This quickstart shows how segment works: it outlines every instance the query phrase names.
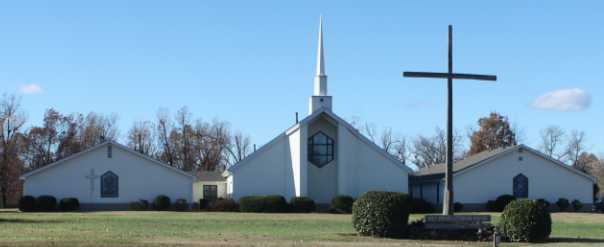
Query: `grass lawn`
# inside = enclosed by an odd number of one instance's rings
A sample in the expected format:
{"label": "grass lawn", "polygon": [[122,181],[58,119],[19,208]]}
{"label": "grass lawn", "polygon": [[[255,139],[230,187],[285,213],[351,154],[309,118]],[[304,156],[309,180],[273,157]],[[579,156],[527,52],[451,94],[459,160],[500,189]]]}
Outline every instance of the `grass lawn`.
{"label": "grass lawn", "polygon": [[[381,239],[357,236],[349,215],[315,214],[272,214],[183,212],[92,212],[56,213],[22,213],[15,210],[0,210],[0,246],[102,246],[106,245],[129,246],[408,246],[492,246],[492,243],[421,241],[398,239]],[[604,214],[576,213],[552,213],[553,225],[551,238],[547,242],[536,244],[540,246],[604,246]],[[525,246],[527,243],[506,243],[499,246]],[[492,214],[493,223],[497,225],[499,221],[499,214]],[[411,220],[424,215],[410,215]]]}

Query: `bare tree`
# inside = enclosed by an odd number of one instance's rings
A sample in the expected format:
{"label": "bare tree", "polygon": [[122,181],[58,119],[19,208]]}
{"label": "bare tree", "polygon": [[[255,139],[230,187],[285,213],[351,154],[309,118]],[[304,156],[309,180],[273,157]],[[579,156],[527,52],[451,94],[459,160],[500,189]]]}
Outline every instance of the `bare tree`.
{"label": "bare tree", "polygon": [[232,135],[231,142],[226,145],[225,148],[228,155],[225,159],[229,167],[239,162],[249,155],[250,151],[250,147],[251,139],[249,135],[244,135],[242,132],[238,131]]}
{"label": "bare tree", "polygon": [[542,144],[541,149],[545,154],[552,158],[559,160],[564,156],[564,153],[560,154],[556,151],[559,146],[563,143],[565,134],[564,130],[560,126],[554,125],[549,125],[547,128],[540,131],[540,135],[542,140]]}
{"label": "bare tree", "polygon": [[[434,136],[430,137],[420,135],[412,140],[413,150],[412,149],[413,157],[412,163],[421,169],[422,168],[446,162],[446,135],[445,131],[436,126]],[[466,157],[466,153],[462,146],[463,136],[458,132],[460,131],[456,129],[453,134],[453,146],[454,160],[459,160]]]}
{"label": "bare tree", "polygon": [[566,153],[566,158],[570,165],[574,168],[584,172],[586,171],[586,167],[579,163],[581,153],[587,150],[586,144],[587,138],[584,131],[572,130],[570,134],[568,135],[567,140],[568,140],[565,155]]}
{"label": "bare tree", "polygon": [[128,132],[126,136],[127,146],[140,153],[153,157],[157,154],[157,147],[154,133],[155,125],[149,121],[135,121],[133,125]]}
{"label": "bare tree", "polygon": [[26,121],[27,117],[20,109],[20,98],[18,98],[13,94],[9,95],[5,93],[0,101],[0,191],[1,195],[0,204],[1,208],[5,208],[7,196],[19,185],[18,176],[18,172],[20,168],[21,162],[19,158],[19,148],[20,130]]}
{"label": "bare tree", "polygon": [[188,156],[189,151],[188,142],[188,131],[191,127],[189,123],[192,116],[187,106],[183,106],[177,113],[175,117],[179,125],[178,127],[181,133],[181,140],[182,148],[180,148],[182,153],[182,157],[181,161],[184,171],[188,171],[192,170],[192,165],[190,159]]}
{"label": "bare tree", "polygon": [[169,113],[169,109],[163,107],[158,110],[156,115],[157,117],[157,129],[156,129],[162,149],[162,152],[160,156],[164,156],[166,159],[159,158],[159,160],[165,160],[170,166],[175,166],[174,157],[174,152],[173,143],[170,139],[170,135],[173,129],[173,125],[170,120]]}

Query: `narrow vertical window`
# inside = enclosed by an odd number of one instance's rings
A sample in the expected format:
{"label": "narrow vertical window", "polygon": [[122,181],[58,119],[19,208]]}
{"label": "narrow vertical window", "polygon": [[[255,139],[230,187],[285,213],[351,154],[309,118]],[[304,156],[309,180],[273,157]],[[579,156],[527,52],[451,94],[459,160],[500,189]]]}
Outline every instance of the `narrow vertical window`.
{"label": "narrow vertical window", "polygon": [[119,183],[117,175],[110,171],[108,171],[108,172],[102,175],[101,178],[101,197],[118,197],[119,187],[118,188]]}
{"label": "narrow vertical window", "polygon": [[215,185],[204,185],[203,188],[203,199],[205,199],[209,201],[216,199],[217,199],[217,186]]}
{"label": "narrow vertical window", "polygon": [[107,156],[108,158],[112,158],[112,146],[108,146],[107,149]]}
{"label": "narrow vertical window", "polygon": [[519,198],[528,198],[528,178],[522,174],[520,174],[513,178],[513,193],[514,197]]}

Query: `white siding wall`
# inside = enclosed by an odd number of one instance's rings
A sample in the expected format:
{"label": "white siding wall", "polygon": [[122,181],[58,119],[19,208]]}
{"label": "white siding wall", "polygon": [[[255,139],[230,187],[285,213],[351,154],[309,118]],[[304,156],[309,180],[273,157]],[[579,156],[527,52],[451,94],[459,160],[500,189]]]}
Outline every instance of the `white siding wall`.
{"label": "white siding wall", "polygon": [[[360,140],[357,143],[358,174],[358,191],[356,196],[358,196],[369,190],[376,191],[380,190],[407,193],[408,191],[408,173],[401,167],[364,142]],[[356,155],[350,153],[347,155]]]}
{"label": "white siding wall", "polygon": [[262,152],[242,166],[233,171],[234,180],[233,183],[233,199],[236,200],[243,196],[254,195],[265,196],[274,194],[285,195],[286,181],[284,177],[286,160],[285,147],[286,138],[284,138]]}
{"label": "white siding wall", "polygon": [[[494,200],[499,196],[503,194],[513,194],[513,178],[520,173],[526,176],[529,180],[529,199],[536,199],[543,198],[547,200],[552,204],[556,202],[559,198],[566,198],[570,201],[577,199],[584,203],[592,203],[592,181],[587,178],[558,165],[529,151],[525,150],[521,153],[514,151],[480,166],[454,177],[454,183],[455,201],[466,203],[485,203],[489,200]],[[518,160],[519,155],[523,157],[523,161]]]}
{"label": "white siding wall", "polygon": [[334,140],[334,149],[335,151],[334,160],[330,162],[322,168],[320,168],[307,161],[308,177],[308,197],[312,198],[317,203],[330,203],[333,197],[337,195],[337,173],[338,159],[339,155],[337,151],[339,143],[337,133],[337,127],[323,118],[319,118],[308,126],[308,137],[311,137],[320,131],[329,137]]}
{"label": "white siding wall", "polygon": [[196,182],[194,183],[193,184],[193,202],[198,202],[200,198],[201,200],[203,197],[203,186],[206,185],[216,185],[217,187],[217,197],[228,198],[227,191],[227,183],[223,182],[222,183],[202,182]]}
{"label": "white siding wall", "polygon": [[[42,195],[53,195],[59,200],[65,197],[76,197],[82,203],[126,203],[143,199],[151,201],[158,195],[163,194],[169,196],[173,202],[177,199],[184,198],[190,203],[192,199],[192,178],[174,171],[116,146],[112,147],[112,158],[107,158],[107,144],[82,155],[71,159],[48,169],[27,177],[24,186],[24,194],[36,197]],[[100,179],[94,179],[94,191],[91,196],[90,180],[85,177],[90,174],[91,169],[95,169],[95,174],[101,176],[110,170],[118,176],[119,198],[100,198]]]}

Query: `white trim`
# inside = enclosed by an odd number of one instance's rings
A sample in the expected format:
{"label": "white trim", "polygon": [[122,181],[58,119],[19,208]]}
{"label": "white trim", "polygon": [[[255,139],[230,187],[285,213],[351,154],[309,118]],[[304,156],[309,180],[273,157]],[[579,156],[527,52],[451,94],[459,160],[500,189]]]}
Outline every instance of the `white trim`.
{"label": "white trim", "polygon": [[146,155],[144,155],[131,149],[116,142],[112,141],[106,141],[88,149],[73,155],[61,160],[48,165],[44,167],[31,172],[20,176],[20,180],[24,180],[28,177],[44,171],[65,162],[80,156],[104,146],[110,144],[125,150],[133,154],[137,155],[164,167],[176,172],[180,173],[193,179],[197,179],[197,177],[195,176],[175,168],[168,165],[152,158]]}
{"label": "white trim", "polygon": [[405,165],[371,141],[364,136],[355,129],[352,126],[325,107],[320,108],[307,117],[275,138],[265,145],[236,164],[227,169],[223,174],[223,177],[227,177],[234,171],[247,162],[252,159],[260,153],[264,151],[277,142],[299,129],[303,125],[307,124],[316,118],[321,114],[324,113],[329,116],[338,123],[342,124],[344,126],[352,133],[358,138],[377,151],[389,159],[403,169],[409,174],[413,174],[413,170]]}
{"label": "white trim", "polygon": [[217,183],[219,184],[224,183],[228,183],[225,181],[196,181],[193,183]]}
{"label": "white trim", "polygon": [[591,180],[596,183],[599,180],[595,178],[577,170],[559,161],[545,155],[540,152],[528,147],[523,144],[520,144],[515,147],[484,160],[468,167],[460,171],[454,173],[453,176],[457,176],[475,168],[492,160],[507,154],[520,148],[522,148],[550,161],[565,168],[570,170]]}

